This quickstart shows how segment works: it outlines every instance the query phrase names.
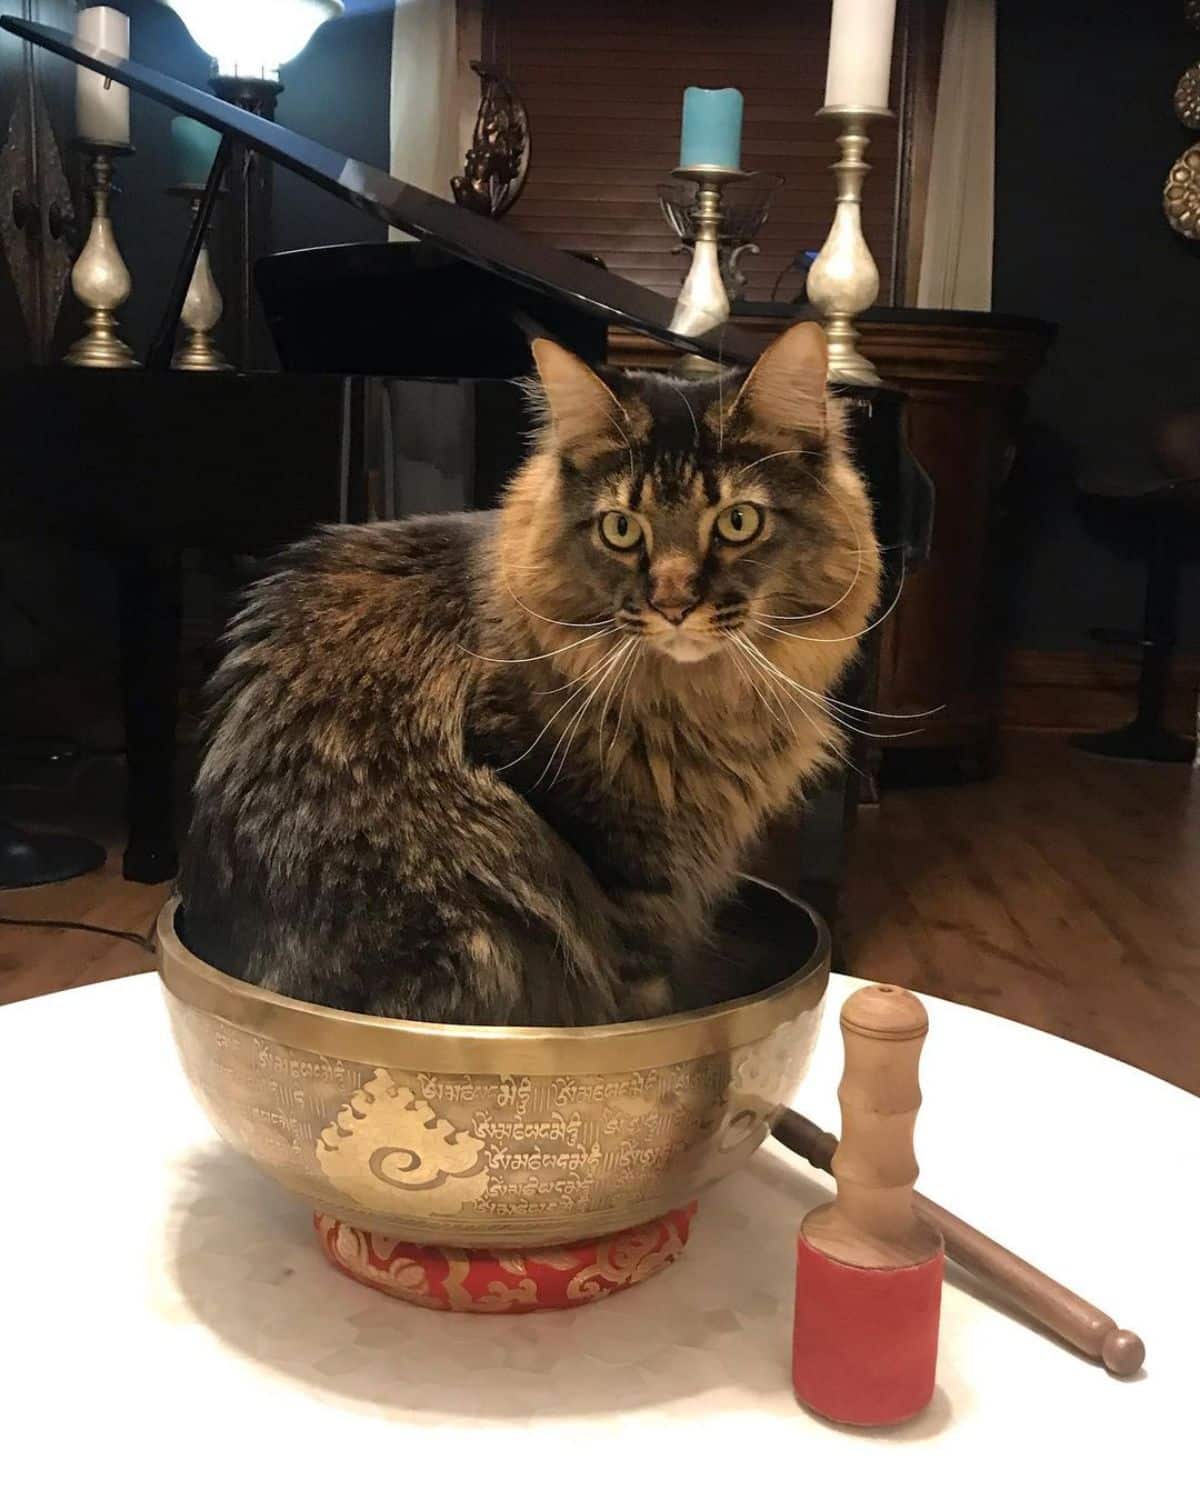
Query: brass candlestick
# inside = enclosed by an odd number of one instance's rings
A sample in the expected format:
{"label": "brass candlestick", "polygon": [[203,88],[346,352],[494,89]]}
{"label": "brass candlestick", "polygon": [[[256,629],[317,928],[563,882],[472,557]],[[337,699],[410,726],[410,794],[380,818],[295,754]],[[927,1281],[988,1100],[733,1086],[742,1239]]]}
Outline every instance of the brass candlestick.
{"label": "brass candlestick", "polygon": [[862,232],[861,211],[863,181],[871,168],[865,159],[870,119],[891,117],[889,109],[822,108],[817,114],[832,116],[844,123],[838,142],[840,154],[832,168],[837,184],[837,205],[831,231],[808,273],[806,288],[808,299],[822,316],[828,338],[830,379],[853,384],[880,385],[881,379],[873,364],[858,350],[854,317],[874,304],[879,293],[879,271]]}
{"label": "brass candlestick", "polygon": [[[172,368],[192,372],[227,372],[233,368],[213,341],[212,334],[224,313],[224,300],[213,275],[207,243],[201,245],[180,318],[183,333],[180,344],[172,360]],[[204,189],[200,186],[186,186],[170,191],[190,198],[193,220],[198,213]]]}
{"label": "brass candlestick", "polygon": [[722,190],[727,183],[746,179],[749,174],[733,168],[700,165],[673,169],[672,177],[697,183],[698,189],[692,219],[696,229],[690,269],[678,297],[670,326],[671,331],[690,336],[700,335],[726,322],[730,314],[730,304],[721,271],[719,256],[719,238],[722,221]]}
{"label": "brass candlestick", "polygon": [[81,141],[80,148],[88,154],[88,188],[92,198],[92,217],[88,238],[71,272],[71,286],[77,298],[88,310],[85,320],[86,332],[71,348],[63,361],[69,365],[101,369],[130,369],[139,366],[132,350],[119,336],[116,312],[127,300],[132,290],[132,280],[117,243],[109,206],[114,189],[114,157],[132,155],[132,148]]}

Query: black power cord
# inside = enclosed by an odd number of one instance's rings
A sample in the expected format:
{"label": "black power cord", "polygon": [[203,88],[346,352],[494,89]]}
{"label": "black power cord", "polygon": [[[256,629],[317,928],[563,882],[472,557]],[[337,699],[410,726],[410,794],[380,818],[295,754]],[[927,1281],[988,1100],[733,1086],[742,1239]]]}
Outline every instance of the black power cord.
{"label": "black power cord", "polygon": [[780,285],[786,276],[793,270],[799,270],[808,271],[817,257],[818,252],[809,250],[799,253],[781,270],[774,283],[770,298],[770,302],[776,302]]}
{"label": "black power cord", "polygon": [[153,939],[154,923],[144,935],[128,930],[110,928],[90,923],[65,920],[28,918],[23,919],[0,915],[0,924],[4,925],[87,932],[106,936],[129,942],[153,955],[158,951]]}

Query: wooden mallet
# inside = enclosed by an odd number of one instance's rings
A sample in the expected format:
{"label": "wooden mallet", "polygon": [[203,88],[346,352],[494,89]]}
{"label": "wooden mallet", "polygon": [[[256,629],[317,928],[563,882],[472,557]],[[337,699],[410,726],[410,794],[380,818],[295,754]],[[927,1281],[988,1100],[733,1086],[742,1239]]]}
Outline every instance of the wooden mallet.
{"label": "wooden mallet", "polygon": [[[1104,1364],[1111,1373],[1120,1376],[1134,1375],[1146,1359],[1143,1341],[1136,1333],[1120,1327],[1112,1317],[946,1209],[918,1193],[911,1194],[916,1216],[943,1237],[947,1256],[991,1286],[1040,1326],[1047,1328],[1082,1353]],[[777,1140],[819,1169],[830,1173],[839,1147],[838,1139],[796,1112],[785,1110],[772,1129]]]}
{"label": "wooden mallet", "polygon": [[912,1199],[917,1166],[913,1151],[914,1126],[919,1105],[918,1060],[929,1022],[923,1005],[909,992],[890,986],[869,986],[852,994],[840,1014],[846,1059],[839,1092],[844,1134],[831,1162],[837,1185],[837,1200],[806,1215],[798,1239],[792,1376],[797,1397],[814,1411],[835,1421],[866,1426],[892,1425],[914,1416],[928,1404],[934,1389],[944,1252],[940,1235],[917,1217]]}

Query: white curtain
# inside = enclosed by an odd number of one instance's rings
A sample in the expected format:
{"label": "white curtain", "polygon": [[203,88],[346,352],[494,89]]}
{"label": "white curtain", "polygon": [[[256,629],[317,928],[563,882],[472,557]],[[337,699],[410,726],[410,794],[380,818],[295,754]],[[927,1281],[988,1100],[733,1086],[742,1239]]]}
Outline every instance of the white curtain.
{"label": "white curtain", "polygon": [[451,199],[450,180],[460,169],[458,5],[452,0],[396,0],[394,17],[390,125],[392,175],[446,199]]}
{"label": "white curtain", "polygon": [[945,25],[922,246],[917,303],[918,307],[988,311],[991,307],[994,218],[996,0],[949,0]]}

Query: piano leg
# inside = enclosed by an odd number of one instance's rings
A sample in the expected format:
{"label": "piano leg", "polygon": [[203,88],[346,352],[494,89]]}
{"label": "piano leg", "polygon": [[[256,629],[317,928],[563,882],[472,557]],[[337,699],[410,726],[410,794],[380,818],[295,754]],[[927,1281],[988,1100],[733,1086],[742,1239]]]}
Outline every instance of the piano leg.
{"label": "piano leg", "polygon": [[181,632],[181,559],[178,549],[167,546],[130,549],[118,558],[121,679],[126,744],[128,841],[122,862],[125,879],[150,884],[170,879],[176,872],[178,856],[173,827],[173,795],[178,707],[178,660]]}

